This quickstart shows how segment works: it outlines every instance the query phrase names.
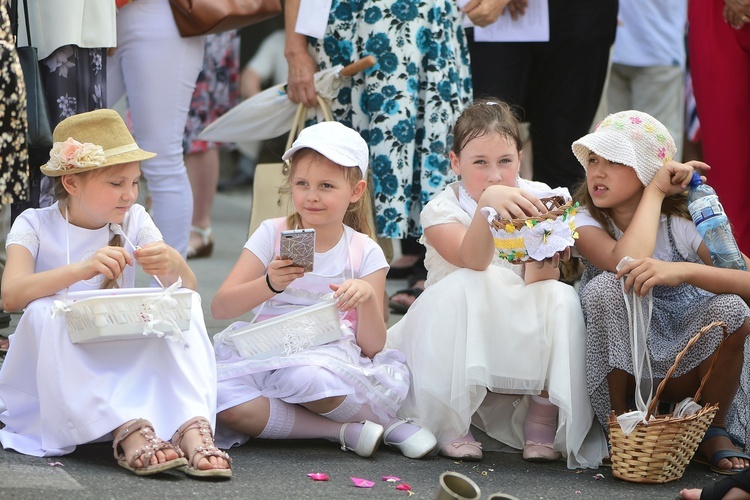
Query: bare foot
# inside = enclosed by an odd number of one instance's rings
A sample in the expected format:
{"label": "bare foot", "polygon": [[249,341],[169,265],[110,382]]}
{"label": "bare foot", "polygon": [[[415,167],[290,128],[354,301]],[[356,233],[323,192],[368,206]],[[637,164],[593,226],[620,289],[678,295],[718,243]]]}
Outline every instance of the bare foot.
{"label": "bare foot", "polygon": [[[198,428],[192,428],[185,433],[180,446],[186,456],[190,457],[197,447],[204,445],[203,436]],[[229,462],[225,459],[220,457],[212,456],[207,457],[203,456],[193,466],[201,470],[218,469],[230,469]],[[213,444],[213,440],[209,435],[210,442]]]}
{"label": "bare foot", "polygon": [[[218,469],[227,470],[231,470],[230,461],[226,458],[217,455],[226,455],[215,447],[210,426],[205,419],[190,422],[185,431],[182,425],[171,441],[182,449],[192,467],[202,470]],[[216,454],[209,454],[213,451]]]}
{"label": "bare foot", "polygon": [[418,255],[411,255],[407,254],[401,256],[390,264],[390,267],[399,269],[404,268],[410,268],[414,266],[422,257]]}
{"label": "bare foot", "polygon": [[[699,447],[699,451],[709,460],[713,457],[716,452],[723,450],[730,450],[740,452],[728,437],[719,435],[704,441]],[[744,469],[750,467],[750,460],[738,457],[731,457],[719,460],[715,465],[719,468],[728,470],[735,469]]]}
{"label": "bare foot", "polygon": [[[127,462],[130,463],[133,456],[143,447],[149,444],[149,442],[140,429],[130,433],[126,438],[119,443],[119,447],[123,450]],[[136,459],[131,465],[135,468],[141,468],[147,465],[155,465],[173,460],[179,458],[178,453],[174,450],[165,447],[165,449],[156,451],[150,459],[148,464],[144,464],[140,459]],[[115,430],[112,436],[117,436],[130,422],[128,422]]]}

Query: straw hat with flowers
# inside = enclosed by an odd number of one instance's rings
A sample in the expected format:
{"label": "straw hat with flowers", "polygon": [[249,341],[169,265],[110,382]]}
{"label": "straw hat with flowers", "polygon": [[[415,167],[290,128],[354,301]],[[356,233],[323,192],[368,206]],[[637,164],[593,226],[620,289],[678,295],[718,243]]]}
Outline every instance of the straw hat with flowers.
{"label": "straw hat with flowers", "polygon": [[78,114],[65,119],[56,126],[53,135],[54,144],[50,153],[50,161],[40,168],[45,175],[53,177],[70,174],[75,174],[101,168],[145,160],[152,158],[157,155],[139,148],[119,114],[112,109],[100,109],[94,111]]}

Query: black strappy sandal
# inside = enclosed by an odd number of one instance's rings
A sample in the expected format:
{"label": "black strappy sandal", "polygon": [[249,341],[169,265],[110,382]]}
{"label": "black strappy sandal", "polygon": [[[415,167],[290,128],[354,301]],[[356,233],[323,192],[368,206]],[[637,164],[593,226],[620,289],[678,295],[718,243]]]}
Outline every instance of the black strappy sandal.
{"label": "black strappy sandal", "polygon": [[727,477],[719,481],[710,484],[702,489],[700,500],[721,500],[732,488],[738,488],[748,493],[748,497],[750,498],[750,469],[749,469],[742,473]]}

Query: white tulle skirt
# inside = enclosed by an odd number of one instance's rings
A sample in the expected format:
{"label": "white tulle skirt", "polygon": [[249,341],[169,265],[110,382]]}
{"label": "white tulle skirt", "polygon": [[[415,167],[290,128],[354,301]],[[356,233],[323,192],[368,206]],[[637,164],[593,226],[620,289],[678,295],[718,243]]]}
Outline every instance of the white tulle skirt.
{"label": "white tulle skirt", "polygon": [[[58,296],[39,299],[29,304],[11,338],[11,346],[0,371],[0,419],[6,426],[0,430],[0,442],[3,446],[25,454],[37,456],[55,456],[71,453],[77,445],[102,440],[111,440],[110,432],[130,419],[145,418],[153,424],[157,436],[166,440],[170,439],[179,426],[194,416],[205,416],[214,426],[216,403],[216,371],[213,350],[206,330],[198,294],[193,292],[190,329],[182,332],[183,340],[176,342],[162,338],[147,338],[131,340],[112,340],[98,343],[74,344],[70,341],[65,320],[62,316],[52,318],[51,309]],[[97,292],[77,292],[78,297],[97,295]],[[133,291],[125,289],[106,293],[128,294]]]}
{"label": "white tulle skirt", "polygon": [[520,449],[524,443],[524,424],[528,408],[527,396],[547,390],[551,401],[559,407],[558,427],[554,445],[567,459],[568,467],[597,467],[608,454],[605,437],[599,425],[594,425],[594,416],[586,388],[585,351],[586,333],[580,305],[575,289],[565,284],[550,280],[527,285],[512,270],[491,266],[488,270],[480,272],[464,269],[456,271],[426,289],[401,321],[389,329],[387,346],[404,352],[412,374],[410,390],[399,414],[429,429],[441,440],[448,441],[453,436],[467,434],[472,421],[492,438],[510,447]]}

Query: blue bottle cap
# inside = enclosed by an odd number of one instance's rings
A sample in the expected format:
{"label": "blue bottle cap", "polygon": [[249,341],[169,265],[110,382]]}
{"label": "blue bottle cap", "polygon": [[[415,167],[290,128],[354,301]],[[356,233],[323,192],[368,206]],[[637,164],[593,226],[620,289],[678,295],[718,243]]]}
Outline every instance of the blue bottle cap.
{"label": "blue bottle cap", "polygon": [[689,182],[690,187],[695,187],[702,184],[703,183],[701,177],[699,173],[694,171],[690,183]]}

